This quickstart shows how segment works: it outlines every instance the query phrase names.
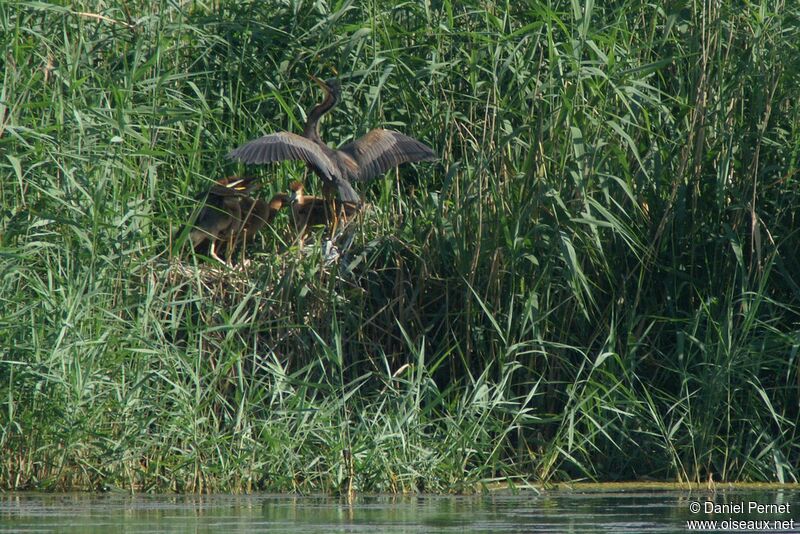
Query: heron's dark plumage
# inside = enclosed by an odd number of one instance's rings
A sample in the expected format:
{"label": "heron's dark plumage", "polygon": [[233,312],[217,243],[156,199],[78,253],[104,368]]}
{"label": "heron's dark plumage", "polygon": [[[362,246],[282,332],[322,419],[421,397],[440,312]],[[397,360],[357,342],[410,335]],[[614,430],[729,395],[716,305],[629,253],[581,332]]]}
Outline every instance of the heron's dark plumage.
{"label": "heron's dark plumage", "polygon": [[195,197],[200,204],[198,213],[188,235],[193,248],[197,250],[208,241],[211,255],[222,262],[215,252],[215,243],[220,242],[232,248],[242,239],[249,240],[266,224],[270,223],[278,209],[289,204],[289,197],[284,194],[275,196],[269,203],[249,196],[259,185],[255,178],[228,177],[217,181],[209,190]]}
{"label": "heron's dark plumage", "polygon": [[417,140],[395,131],[377,128],[338,150],[329,148],[319,136],[319,122],[322,116],[335,107],[340,100],[341,86],[336,78],[323,81],[313,78],[323,89],[326,95],[323,102],[314,107],[309,114],[302,136],[287,132],[269,134],[244,144],[229,153],[228,157],[245,163],[260,164],[284,160],[303,160],[314,173],[320,177],[327,192],[335,188],[343,202],[360,203],[361,199],[352,187],[349,181],[364,181],[372,179],[394,167],[407,162],[432,161],[438,158],[431,148]]}

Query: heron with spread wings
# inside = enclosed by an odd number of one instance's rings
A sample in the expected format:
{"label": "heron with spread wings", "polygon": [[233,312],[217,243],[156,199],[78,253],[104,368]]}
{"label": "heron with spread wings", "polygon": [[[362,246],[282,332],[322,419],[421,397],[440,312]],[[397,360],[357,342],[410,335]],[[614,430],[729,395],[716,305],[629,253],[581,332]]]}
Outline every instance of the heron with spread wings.
{"label": "heron with spread wings", "polygon": [[360,204],[361,199],[351,185],[352,181],[365,181],[375,178],[390,169],[406,162],[433,161],[438,158],[431,148],[417,140],[395,131],[378,128],[372,130],[360,138],[343,146],[338,150],[330,148],[321,138],[319,132],[319,120],[339,103],[341,95],[341,86],[339,80],[334,78],[322,81],[313,76],[311,77],[325,92],[325,99],[310,111],[302,135],[286,132],[272,133],[251,141],[231,151],[227,157],[251,164],[261,164],[285,160],[303,160],[323,182],[323,193],[331,200],[333,192],[337,192],[341,201]]}

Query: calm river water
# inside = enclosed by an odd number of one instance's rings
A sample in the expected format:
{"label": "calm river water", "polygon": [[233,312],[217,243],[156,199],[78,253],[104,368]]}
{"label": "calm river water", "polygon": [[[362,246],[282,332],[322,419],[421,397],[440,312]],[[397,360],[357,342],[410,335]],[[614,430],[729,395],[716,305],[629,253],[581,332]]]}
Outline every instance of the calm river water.
{"label": "calm river water", "polygon": [[68,494],[12,493],[0,494],[0,532],[38,533],[43,532],[74,533],[143,533],[184,532],[194,533],[263,532],[300,533],[452,533],[469,532],[492,533],[516,532],[569,533],[684,533],[694,531],[717,532],[800,532],[800,490],[775,490],[771,491],[602,491],[555,491],[462,497],[432,496],[402,497],[378,496],[358,496],[353,506],[336,497],[258,494],[243,496],[129,496],[122,494]]}

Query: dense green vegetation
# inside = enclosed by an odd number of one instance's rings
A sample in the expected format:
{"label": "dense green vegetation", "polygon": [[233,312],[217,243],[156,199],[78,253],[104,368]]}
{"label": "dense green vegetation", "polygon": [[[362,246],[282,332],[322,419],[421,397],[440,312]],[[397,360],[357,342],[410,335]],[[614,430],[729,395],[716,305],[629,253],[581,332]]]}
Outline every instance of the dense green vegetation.
{"label": "dense green vegetation", "polygon": [[[342,490],[352,473],[356,491],[469,491],[501,480],[519,484],[570,479],[796,481],[800,472],[799,411],[800,238],[794,227],[800,192],[797,170],[800,148],[800,7],[791,2],[673,2],[532,0],[520,3],[232,1],[0,2],[0,483],[3,488],[131,487],[138,491]],[[327,264],[317,243],[302,249],[292,242],[286,213],[248,251],[249,267],[229,272],[173,243],[174,232],[192,214],[192,197],[216,179],[245,169],[223,158],[228,150],[257,135],[280,129],[300,131],[307,110],[322,97],[307,74],[329,77],[336,71],[343,79],[344,103],[323,122],[323,137],[336,146],[379,125],[397,128],[435,147],[440,163],[406,166],[358,189],[371,205],[339,263]],[[291,163],[247,169],[264,177],[264,196],[303,176],[303,166]]]}

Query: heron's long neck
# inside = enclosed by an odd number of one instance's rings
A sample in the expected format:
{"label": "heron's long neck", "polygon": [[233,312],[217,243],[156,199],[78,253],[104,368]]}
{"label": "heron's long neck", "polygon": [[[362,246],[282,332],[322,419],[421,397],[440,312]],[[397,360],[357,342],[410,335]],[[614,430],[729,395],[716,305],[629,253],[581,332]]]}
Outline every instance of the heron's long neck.
{"label": "heron's long neck", "polygon": [[324,143],[321,139],[319,133],[319,122],[322,116],[329,112],[332,108],[336,106],[338,102],[336,98],[329,92],[323,102],[313,108],[308,117],[304,130],[304,136],[309,139],[319,144],[323,145]]}

